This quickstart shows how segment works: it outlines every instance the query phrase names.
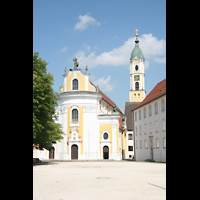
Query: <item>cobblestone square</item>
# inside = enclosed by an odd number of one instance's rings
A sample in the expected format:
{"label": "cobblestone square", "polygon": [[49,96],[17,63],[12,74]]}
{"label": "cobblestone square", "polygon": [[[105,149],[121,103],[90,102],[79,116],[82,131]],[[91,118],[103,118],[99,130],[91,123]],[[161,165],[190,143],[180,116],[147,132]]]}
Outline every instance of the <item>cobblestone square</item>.
{"label": "cobblestone square", "polygon": [[75,162],[45,162],[33,166],[33,200],[98,200],[102,199],[105,200],[109,199],[120,200],[142,199],[155,200],[161,200],[166,199],[166,163],[145,162],[125,161],[104,161],[84,162],[79,161]]}

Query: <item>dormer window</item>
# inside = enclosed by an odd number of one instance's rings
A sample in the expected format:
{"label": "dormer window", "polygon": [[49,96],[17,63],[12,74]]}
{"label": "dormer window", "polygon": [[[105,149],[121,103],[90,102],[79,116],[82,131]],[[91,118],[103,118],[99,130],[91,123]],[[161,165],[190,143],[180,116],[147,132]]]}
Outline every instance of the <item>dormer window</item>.
{"label": "dormer window", "polygon": [[78,80],[76,79],[74,79],[72,83],[73,85],[72,90],[78,90]]}

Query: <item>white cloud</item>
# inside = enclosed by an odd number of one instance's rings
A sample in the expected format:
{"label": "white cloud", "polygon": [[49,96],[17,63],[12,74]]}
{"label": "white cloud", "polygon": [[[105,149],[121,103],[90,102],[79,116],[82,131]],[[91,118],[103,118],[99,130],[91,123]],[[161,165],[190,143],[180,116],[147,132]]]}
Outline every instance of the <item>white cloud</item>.
{"label": "white cloud", "polygon": [[63,47],[62,49],[55,51],[58,53],[62,52],[66,52],[68,50],[68,46]]}
{"label": "white cloud", "polygon": [[68,50],[68,46],[63,47],[60,51],[62,52],[66,52],[64,51]]}
{"label": "white cloud", "polygon": [[103,91],[110,92],[112,91],[114,86],[110,83],[109,83],[111,79],[111,78],[110,74],[107,78],[108,79],[104,79],[103,77],[99,79],[96,81],[94,81],[94,83],[97,87],[98,84],[99,89]]}
{"label": "white cloud", "polygon": [[95,25],[99,26],[101,25],[99,21],[98,23],[93,17],[89,16],[89,14],[85,14],[87,15],[79,15],[79,22],[75,25],[74,29],[77,30],[82,31],[86,29],[88,29],[86,28],[90,25]]}
{"label": "white cloud", "polygon": [[90,46],[86,44],[83,44],[84,47],[88,50],[90,50]]}
{"label": "white cloud", "polygon": [[166,63],[166,57],[158,58],[160,57],[155,57],[154,60],[155,62],[160,63]]}
{"label": "white cloud", "polygon": [[[85,52],[80,50],[75,54],[76,58],[78,59],[81,66],[86,66],[86,64],[89,68],[93,68],[99,65],[109,65],[116,66],[125,65],[129,65],[131,52],[135,46],[135,36],[134,38],[130,37],[127,41],[126,40],[122,46],[115,48],[111,51],[100,53],[102,54],[96,56],[95,51],[91,52],[87,57]],[[143,52],[145,59],[145,69],[147,69],[149,65],[149,60],[151,60],[154,62],[161,63],[165,63],[166,61],[165,54],[166,56],[166,41],[162,39],[163,40],[159,40],[151,34],[143,34],[139,39],[139,45]]]}

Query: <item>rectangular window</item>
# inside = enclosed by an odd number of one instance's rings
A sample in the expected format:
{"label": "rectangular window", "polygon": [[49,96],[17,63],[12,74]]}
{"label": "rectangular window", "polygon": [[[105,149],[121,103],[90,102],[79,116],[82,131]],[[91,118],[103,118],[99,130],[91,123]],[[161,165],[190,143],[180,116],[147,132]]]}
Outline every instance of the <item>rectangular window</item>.
{"label": "rectangular window", "polygon": [[147,149],[147,140],[145,140],[145,149]]}
{"label": "rectangular window", "polygon": [[139,119],[141,119],[141,109],[139,112]]}
{"label": "rectangular window", "polygon": [[156,139],[156,148],[159,148],[159,139]]}
{"label": "rectangular window", "polygon": [[133,151],[133,146],[128,146],[128,151]]}
{"label": "rectangular window", "polygon": [[156,132],[158,132],[158,122],[156,120],[155,124],[156,128]]}
{"label": "rectangular window", "polygon": [[163,120],[162,123],[162,130],[165,131],[165,120]]}
{"label": "rectangular window", "polygon": [[128,140],[133,140],[133,134],[128,134]]}
{"label": "rectangular window", "polygon": [[139,127],[139,132],[140,136],[142,131],[141,130],[141,124]]}
{"label": "rectangular window", "polygon": [[152,123],[149,124],[150,128],[150,133],[152,133]]}
{"label": "rectangular window", "polygon": [[140,140],[140,148],[142,148],[142,140]]}
{"label": "rectangular window", "polygon": [[144,134],[146,134],[146,124],[144,124]]}
{"label": "rectangular window", "polygon": [[146,118],[146,108],[144,108],[144,118]]}
{"label": "rectangular window", "polygon": [[164,98],[161,103],[162,109],[163,112],[165,109],[165,105]]}
{"label": "rectangular window", "polygon": [[166,138],[164,138],[163,141],[163,148],[166,148]]}
{"label": "rectangular window", "polygon": [[159,113],[158,112],[158,105],[156,101],[155,106],[155,114]]}
{"label": "rectangular window", "polygon": [[150,105],[149,107],[149,116],[153,115],[152,114],[152,109]]}

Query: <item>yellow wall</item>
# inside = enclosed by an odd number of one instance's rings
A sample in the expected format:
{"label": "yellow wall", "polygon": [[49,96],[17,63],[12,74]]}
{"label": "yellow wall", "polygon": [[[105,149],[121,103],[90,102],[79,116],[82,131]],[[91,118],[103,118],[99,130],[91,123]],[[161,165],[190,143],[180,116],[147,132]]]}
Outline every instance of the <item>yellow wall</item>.
{"label": "yellow wall", "polygon": [[[144,100],[145,96],[145,91],[130,91],[130,94],[131,102],[142,102]],[[139,98],[135,98],[136,97],[138,97],[138,94],[140,94],[141,99]],[[134,95],[135,93],[137,95],[135,96]],[[134,100],[131,98],[134,97],[134,98]]]}
{"label": "yellow wall", "polygon": [[79,83],[79,90],[81,91],[85,91],[85,76],[80,74],[80,72],[77,72],[76,75],[77,79],[78,77]]}
{"label": "yellow wall", "polygon": [[[76,76],[79,82],[79,89],[80,91],[84,91],[86,90],[85,85],[85,76],[80,73],[80,71],[76,71]],[[75,72],[71,71],[70,75],[66,77],[66,89],[67,93],[69,91],[71,91],[72,85],[71,87],[72,80],[74,77],[74,73]],[[88,83],[88,91],[92,91],[92,89],[94,86],[90,84],[89,80]],[[64,91],[64,84],[63,82],[62,91],[63,93]]]}
{"label": "yellow wall", "polygon": [[[76,76],[79,82],[79,90],[81,91],[85,91],[85,77],[84,75],[80,75],[82,74],[78,71],[76,71]],[[74,78],[74,72],[69,73],[71,74],[66,78],[67,80],[66,79],[67,88],[66,86],[67,90],[67,91],[71,91],[72,86],[71,88],[72,79]],[[64,90],[64,84],[63,86],[63,92]]]}
{"label": "yellow wall", "polygon": [[[109,138],[111,141],[111,146],[109,150],[111,154],[112,152],[112,124],[100,124],[99,127],[99,135],[100,133],[99,138],[101,142],[102,138],[103,131],[108,131],[109,133]],[[99,149],[101,155],[101,148],[99,143]]]}
{"label": "yellow wall", "polygon": [[[69,107],[67,108],[68,110],[68,117],[67,122],[68,126],[67,139],[67,141],[69,136],[71,140],[72,134],[69,132],[72,131],[74,129],[76,129],[78,132],[78,140],[80,135],[81,137],[81,141],[82,139],[81,146],[81,154],[83,154],[83,107],[78,107],[79,113],[79,128],[75,126],[70,127],[70,119],[71,109],[73,108]],[[69,153],[69,146],[67,143],[67,153]]]}
{"label": "yellow wall", "polygon": [[127,146],[126,137],[126,133],[125,131],[124,137],[124,141],[125,145],[124,144],[125,154],[126,156],[127,152]]}
{"label": "yellow wall", "polygon": [[117,145],[117,156],[119,153],[119,142],[118,144],[119,140],[118,142],[119,136],[119,132],[118,134],[119,127],[118,129],[118,125],[117,123],[116,131]]}
{"label": "yellow wall", "polygon": [[[126,132],[123,132],[123,134],[121,133],[120,132],[121,136],[121,140],[122,144],[121,147],[122,145],[122,150],[124,150],[123,153],[124,151],[123,155],[126,155],[127,154],[127,150],[126,145],[127,145],[126,138]],[[120,156],[121,154],[123,152],[120,152]]]}
{"label": "yellow wall", "polygon": [[67,91],[71,91],[71,81],[74,76],[73,71],[67,78],[67,82],[66,80],[67,86]]}
{"label": "yellow wall", "polygon": [[95,87],[91,85],[89,81],[88,82],[88,91],[92,91],[92,87]]}

